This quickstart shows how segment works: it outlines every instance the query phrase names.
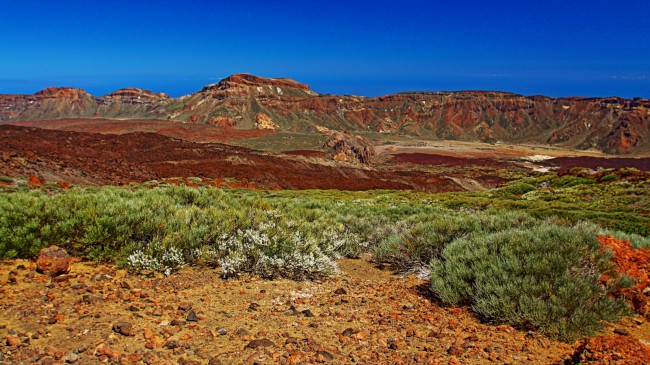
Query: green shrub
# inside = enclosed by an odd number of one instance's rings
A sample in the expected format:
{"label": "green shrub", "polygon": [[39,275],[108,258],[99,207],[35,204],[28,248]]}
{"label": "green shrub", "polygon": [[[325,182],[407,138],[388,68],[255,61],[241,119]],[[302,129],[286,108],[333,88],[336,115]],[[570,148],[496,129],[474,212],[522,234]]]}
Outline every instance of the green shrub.
{"label": "green shrub", "polygon": [[618,179],[619,178],[618,175],[614,174],[609,174],[602,177],[601,176],[601,181],[605,182],[609,181],[613,181]]}
{"label": "green shrub", "polygon": [[550,186],[554,188],[574,187],[580,185],[588,185],[593,184],[596,182],[592,179],[580,177],[576,177],[567,175],[560,177],[556,178],[550,181]]}
{"label": "green shrub", "polygon": [[432,289],[444,302],[452,304],[468,304],[476,312],[488,320],[500,323],[506,322],[524,329],[536,329],[551,336],[566,340],[592,334],[601,328],[601,321],[611,321],[629,312],[625,302],[608,296],[618,282],[614,278],[607,288],[598,282],[605,273],[616,279],[609,260],[609,252],[601,252],[601,247],[591,230],[556,226],[516,229],[459,239],[447,246],[443,251],[442,258],[432,261],[431,283]]}
{"label": "green shrub", "polygon": [[446,246],[456,239],[482,233],[496,232],[515,227],[528,227],[540,224],[540,221],[521,211],[507,211],[503,210],[483,212],[465,211],[439,210],[415,216],[410,219],[400,221],[382,230],[383,239],[373,246],[373,253],[378,261],[390,263],[397,270],[401,272],[422,272],[423,268],[427,268],[433,259],[440,258],[443,250]]}
{"label": "green shrub", "polygon": [[499,189],[499,191],[510,194],[517,195],[522,195],[531,191],[536,190],[535,186],[532,185],[524,182],[519,182],[519,181]]}
{"label": "green shrub", "polygon": [[0,176],[0,182],[9,183],[13,183],[13,179],[9,177],[5,176]]}

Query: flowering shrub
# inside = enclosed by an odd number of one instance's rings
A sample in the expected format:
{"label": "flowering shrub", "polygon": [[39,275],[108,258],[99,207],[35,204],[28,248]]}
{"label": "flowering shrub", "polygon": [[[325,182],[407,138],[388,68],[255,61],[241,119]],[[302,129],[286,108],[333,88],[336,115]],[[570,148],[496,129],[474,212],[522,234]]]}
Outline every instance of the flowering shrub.
{"label": "flowering shrub", "polygon": [[280,276],[296,279],[314,278],[328,275],[338,272],[338,267],[335,261],[338,257],[337,245],[341,245],[340,241],[320,242],[314,238],[303,233],[300,226],[291,221],[285,222],[276,210],[265,213],[267,220],[254,227],[243,231],[239,230],[225,241],[218,244],[218,252],[226,254],[217,261],[225,277],[235,276],[243,272],[248,272],[269,278]]}
{"label": "flowering shrub", "polygon": [[137,270],[150,270],[161,271],[168,275],[174,270],[180,269],[187,264],[182,251],[177,247],[163,247],[159,244],[151,244],[142,249],[138,249],[131,253],[126,259],[126,265],[131,268]]}

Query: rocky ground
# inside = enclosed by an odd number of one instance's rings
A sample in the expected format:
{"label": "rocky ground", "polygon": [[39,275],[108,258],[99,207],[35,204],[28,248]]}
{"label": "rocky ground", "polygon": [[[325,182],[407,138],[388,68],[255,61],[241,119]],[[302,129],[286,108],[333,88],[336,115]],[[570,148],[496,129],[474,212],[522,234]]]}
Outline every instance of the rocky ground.
{"label": "rocky ground", "polygon": [[[35,176],[43,182],[66,182],[89,185],[116,185],[178,177],[234,178],[241,181],[246,180],[266,189],[329,189],[352,190],[385,189],[407,189],[441,191],[459,191],[464,189],[448,177],[440,174],[398,169],[381,169],[358,164],[322,160],[321,158],[269,153],[217,143],[197,143],[168,137],[155,133],[132,133],[121,135],[74,132],[2,125],[0,129],[0,176],[19,177]],[[506,180],[492,174],[475,177],[490,188]]]}
{"label": "rocky ground", "polygon": [[314,363],[403,364],[571,364],[586,361],[602,364],[646,364],[649,360],[650,325],[642,315],[607,328],[603,336],[568,344],[549,339],[536,333],[519,331],[507,325],[484,324],[465,308],[442,307],[431,295],[426,281],[411,276],[403,277],[363,260],[344,260],[340,262],[341,274],[321,281],[299,282],[284,280],[269,281],[250,277],[228,280],[221,279],[217,270],[209,268],[187,268],[168,277],[155,273],[135,275],[111,266],[86,262],[72,262],[70,273],[52,278],[37,272],[33,261],[16,260],[0,263],[0,363],[60,364],[64,363],[177,364],[306,364]]}

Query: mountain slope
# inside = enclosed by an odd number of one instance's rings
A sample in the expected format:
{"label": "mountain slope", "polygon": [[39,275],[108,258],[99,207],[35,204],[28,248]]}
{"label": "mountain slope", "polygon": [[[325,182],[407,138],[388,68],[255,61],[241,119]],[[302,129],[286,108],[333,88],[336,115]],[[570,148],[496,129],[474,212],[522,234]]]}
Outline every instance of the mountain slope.
{"label": "mountain slope", "polygon": [[67,88],[49,88],[32,95],[0,95],[0,122],[84,117],[169,119],[191,123],[212,124],[240,129],[274,129],[318,133],[330,130],[347,130],[355,132],[409,135],[432,140],[448,139],[470,141],[555,144],[582,149],[596,148],[609,153],[633,154],[650,153],[650,99],[635,98],[631,100],[614,97],[604,98],[553,98],[541,96],[524,96],[510,93],[474,91],[456,92],[420,92],[402,93],[373,98],[354,96],[321,95],[309,89],[307,85],[288,79],[273,79],[238,73],[226,78],[193,94],[177,98],[144,90],[129,88],[101,97],[95,97],[82,90]]}

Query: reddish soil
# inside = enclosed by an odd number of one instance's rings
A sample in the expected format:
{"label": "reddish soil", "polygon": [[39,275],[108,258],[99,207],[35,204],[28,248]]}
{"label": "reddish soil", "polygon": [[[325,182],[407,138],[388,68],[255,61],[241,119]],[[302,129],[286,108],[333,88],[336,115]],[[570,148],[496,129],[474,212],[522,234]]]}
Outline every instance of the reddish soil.
{"label": "reddish soil", "polygon": [[583,157],[559,157],[545,161],[544,164],[555,166],[559,167],[561,172],[566,171],[574,167],[580,167],[595,168],[599,167],[606,168],[622,168],[631,167],[646,171],[650,171],[650,158],[602,158],[585,156]]}
{"label": "reddish soil", "polygon": [[635,285],[629,288],[624,289],[620,292],[630,303],[635,311],[650,319],[650,248],[635,249],[631,247],[630,241],[620,240],[610,236],[606,236],[598,236],[597,238],[602,245],[612,250],[613,254],[612,260],[619,272],[630,277],[636,281]]}
{"label": "reddish soil", "polygon": [[407,163],[419,165],[431,165],[454,166],[463,166],[474,165],[478,166],[503,168],[510,167],[511,164],[493,159],[483,158],[466,158],[424,153],[401,153],[393,156],[392,162],[399,163]]}
{"label": "reddish soil", "polygon": [[22,260],[0,262],[0,363],[62,364],[72,359],[81,364],[103,362],[114,364],[307,364],[319,363],[356,364],[572,364],[588,362],[596,364],[648,364],[648,323],[628,325],[629,335],[613,335],[610,328],[600,337],[578,341],[572,345],[549,339],[533,332],[520,331],[507,325],[496,326],[482,322],[466,308],[443,307],[432,297],[426,281],[410,276],[397,276],[364,260],[340,260],[342,274],[311,282],[298,282],[280,279],[269,281],[251,277],[228,280],[221,279],[218,270],[202,267],[185,268],[169,277],[156,273],[135,275],[108,265],[74,261],[68,274],[53,278],[37,273],[35,262]]}
{"label": "reddish soil", "polygon": [[292,155],[299,155],[303,156],[321,158],[325,158],[327,157],[327,153],[322,151],[308,150],[292,150],[290,151],[286,151],[282,152],[285,154]]}
{"label": "reddish soil", "polygon": [[[472,165],[477,166],[503,168],[512,167],[511,163],[501,160],[488,158],[462,157],[429,153],[398,153],[393,156],[391,161],[395,163],[408,163],[417,165],[440,166],[467,166]],[[606,168],[616,168],[616,169],[633,167],[643,171],[650,171],[650,158],[606,158],[583,156],[578,157],[558,157],[541,162],[538,164],[558,167],[560,173],[564,173],[572,168],[577,167],[595,168],[599,167]]]}
{"label": "reddish soil", "polygon": [[563,365],[583,364],[587,363],[592,364],[633,365],[645,365],[650,364],[650,350],[637,339],[620,335],[607,335],[583,340],[580,346],[576,348],[575,352],[570,359],[565,361]]}
{"label": "reddish soil", "polygon": [[509,326],[494,326],[482,323],[468,310],[440,306],[429,295],[426,282],[414,277],[399,277],[361,260],[342,260],[340,264],[344,274],[313,282],[269,281],[246,277],[234,280],[221,280],[218,271],[207,268],[187,268],[167,278],[155,273],[149,277],[130,274],[114,267],[89,263],[73,263],[70,273],[50,281],[49,277],[36,273],[32,261],[8,261],[0,265],[0,355],[9,363],[40,363],[46,360],[61,364],[74,352],[81,364],[103,361],[114,364],[204,364],[216,357],[212,364],[311,364],[324,362],[338,364],[502,364],[511,363],[544,364],[557,363],[573,353],[572,346],[532,333],[519,331]]}
{"label": "reddish soil", "polygon": [[150,119],[131,119],[125,120],[96,118],[98,119],[65,119],[32,121],[7,123],[11,125],[33,127],[46,129],[109,134],[122,134],[144,132],[156,133],[166,136],[196,142],[217,142],[260,137],[276,133],[272,130],[245,130],[221,127],[217,125],[203,124],[193,124],[162,120]]}
{"label": "reddish soil", "polygon": [[457,191],[463,189],[451,179],[437,175],[406,171],[385,171],[359,167],[347,164],[322,164],[220,144],[197,143],[175,139],[152,133],[135,133],[120,135],[109,135],[49,130],[5,125],[0,127],[0,175],[13,176],[38,176],[44,182],[66,181],[87,184],[126,184],[132,182],[177,177],[235,178],[240,181],[246,180],[263,188],[306,189],[311,188],[353,190],[380,189],[414,189],[438,191]]}

